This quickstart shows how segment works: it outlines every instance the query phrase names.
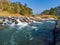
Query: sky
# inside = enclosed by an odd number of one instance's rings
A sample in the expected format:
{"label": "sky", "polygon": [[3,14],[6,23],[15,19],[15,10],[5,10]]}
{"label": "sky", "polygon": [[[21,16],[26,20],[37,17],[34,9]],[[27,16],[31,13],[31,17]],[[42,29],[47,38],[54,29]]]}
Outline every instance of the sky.
{"label": "sky", "polygon": [[42,12],[47,9],[53,8],[59,6],[60,6],[60,0],[12,0],[10,1],[17,2],[22,2],[20,3],[25,4],[26,3],[28,7],[31,7],[29,8],[33,9],[33,13],[36,14],[38,14]]}

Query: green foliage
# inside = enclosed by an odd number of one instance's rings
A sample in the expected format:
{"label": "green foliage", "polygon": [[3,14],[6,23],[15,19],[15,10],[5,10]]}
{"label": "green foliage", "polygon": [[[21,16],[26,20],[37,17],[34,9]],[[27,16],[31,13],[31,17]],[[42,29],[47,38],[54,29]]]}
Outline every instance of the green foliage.
{"label": "green foliage", "polygon": [[22,15],[26,14],[25,13],[24,9],[21,9],[20,14]]}
{"label": "green foliage", "polygon": [[[60,6],[56,6],[58,7],[52,8],[49,10],[45,10],[40,14],[45,15],[51,15],[60,16]],[[60,18],[59,16],[58,18]]]}
{"label": "green foliage", "polygon": [[11,2],[7,0],[1,0],[3,1],[0,0],[1,4],[0,2],[0,9],[3,11],[7,11],[11,13],[17,13],[22,15],[26,15],[24,14],[29,15],[33,15],[32,10],[31,8],[27,7],[27,6],[26,2],[23,6],[20,2]]}
{"label": "green foliage", "polygon": [[60,16],[56,16],[58,20],[59,18],[60,20]]}
{"label": "green foliage", "polygon": [[41,13],[42,14],[49,15],[49,10],[46,10]]}
{"label": "green foliage", "polygon": [[55,8],[56,10],[56,11],[55,15],[60,16],[60,6],[59,6]]}
{"label": "green foliage", "polygon": [[53,8],[51,8],[49,12],[49,15],[55,15],[55,9]]}
{"label": "green foliage", "polygon": [[32,9],[28,8],[28,14],[30,15],[34,14],[32,12]]}

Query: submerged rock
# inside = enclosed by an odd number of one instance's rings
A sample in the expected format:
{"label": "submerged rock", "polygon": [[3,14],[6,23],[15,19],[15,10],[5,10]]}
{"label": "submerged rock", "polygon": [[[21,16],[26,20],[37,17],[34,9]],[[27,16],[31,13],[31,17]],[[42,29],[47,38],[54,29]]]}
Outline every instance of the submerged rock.
{"label": "submerged rock", "polygon": [[9,27],[1,25],[0,25],[0,30],[3,30]]}

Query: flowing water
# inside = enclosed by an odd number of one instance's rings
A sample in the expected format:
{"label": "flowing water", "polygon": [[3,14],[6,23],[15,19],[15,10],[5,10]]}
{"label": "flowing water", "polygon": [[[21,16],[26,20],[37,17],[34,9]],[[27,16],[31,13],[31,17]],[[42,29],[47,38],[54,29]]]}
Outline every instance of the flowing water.
{"label": "flowing water", "polygon": [[53,33],[56,23],[55,21],[42,21],[44,22],[39,22],[31,23],[27,24],[29,23],[20,23],[23,25],[18,24],[20,25],[11,24],[10,26],[3,28],[5,29],[0,29],[0,45],[52,45],[54,41],[54,37]]}

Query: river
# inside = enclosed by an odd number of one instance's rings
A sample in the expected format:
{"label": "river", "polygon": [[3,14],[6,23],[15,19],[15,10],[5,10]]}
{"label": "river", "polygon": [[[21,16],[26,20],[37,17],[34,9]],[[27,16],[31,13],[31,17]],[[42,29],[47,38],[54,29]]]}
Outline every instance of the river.
{"label": "river", "polygon": [[25,25],[25,23],[21,25],[15,26],[17,25],[5,27],[4,29],[0,29],[0,45],[54,45],[54,32],[53,32],[56,25],[56,22],[54,21],[41,21],[43,22],[38,22],[30,23]]}

